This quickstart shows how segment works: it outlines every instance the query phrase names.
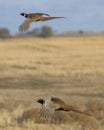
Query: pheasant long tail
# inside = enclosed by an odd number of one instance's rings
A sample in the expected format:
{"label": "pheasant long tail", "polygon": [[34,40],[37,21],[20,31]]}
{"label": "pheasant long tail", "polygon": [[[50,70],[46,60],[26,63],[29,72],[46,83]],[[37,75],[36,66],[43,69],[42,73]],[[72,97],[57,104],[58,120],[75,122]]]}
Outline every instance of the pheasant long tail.
{"label": "pheasant long tail", "polygon": [[92,115],[86,112],[83,112],[75,109],[73,109],[69,111],[73,111],[79,113],[90,116],[92,116]]}
{"label": "pheasant long tail", "polygon": [[66,18],[64,17],[44,17],[39,21],[45,21],[55,19],[62,18]]}

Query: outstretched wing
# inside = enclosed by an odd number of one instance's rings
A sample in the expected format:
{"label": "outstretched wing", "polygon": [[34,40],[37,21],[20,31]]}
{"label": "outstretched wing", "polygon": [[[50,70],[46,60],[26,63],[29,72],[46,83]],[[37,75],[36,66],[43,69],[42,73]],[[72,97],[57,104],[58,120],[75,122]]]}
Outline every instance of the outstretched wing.
{"label": "outstretched wing", "polygon": [[54,115],[54,114],[56,107],[51,101],[52,100],[47,100],[46,99],[45,104],[43,104],[41,109],[40,112],[40,116],[47,118],[55,116]]}
{"label": "outstretched wing", "polygon": [[41,16],[40,21],[46,21],[54,19],[62,18],[66,18],[64,17],[42,17]]}
{"label": "outstretched wing", "polygon": [[19,27],[19,31],[22,32],[24,32],[29,29],[30,25],[34,20],[30,19],[26,19]]}

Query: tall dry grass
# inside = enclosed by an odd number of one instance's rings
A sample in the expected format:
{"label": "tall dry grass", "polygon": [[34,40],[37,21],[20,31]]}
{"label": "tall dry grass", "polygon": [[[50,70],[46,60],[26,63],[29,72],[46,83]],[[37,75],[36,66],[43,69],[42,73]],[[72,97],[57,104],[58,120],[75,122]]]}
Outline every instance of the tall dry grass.
{"label": "tall dry grass", "polygon": [[[99,35],[100,36],[94,36],[72,37],[56,37],[44,39],[40,38],[30,38],[10,39],[0,40],[0,116],[0,129],[11,130],[30,130],[40,129],[51,130],[55,129],[60,130],[66,129],[67,130],[103,130],[104,128],[104,92],[104,44],[104,37]],[[40,118],[39,114],[39,110],[40,106],[36,102],[37,99],[41,97],[46,98],[50,97],[50,95],[55,95],[60,97],[67,102],[67,103],[76,107],[80,110],[86,111],[94,115],[94,119],[77,114],[69,112],[70,113],[60,112],[55,114],[56,116],[54,120],[52,119],[49,121]]]}

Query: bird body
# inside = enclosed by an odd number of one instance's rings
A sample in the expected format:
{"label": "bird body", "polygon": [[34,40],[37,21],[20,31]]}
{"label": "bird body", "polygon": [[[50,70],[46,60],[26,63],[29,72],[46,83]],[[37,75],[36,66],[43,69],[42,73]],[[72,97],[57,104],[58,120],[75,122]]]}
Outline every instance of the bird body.
{"label": "bird body", "polygon": [[23,32],[29,29],[31,23],[34,22],[42,21],[46,21],[59,18],[65,18],[63,17],[52,17],[48,14],[44,13],[32,13],[28,14],[24,13],[20,13],[20,15],[25,17],[26,19],[19,27],[19,31],[22,32]]}
{"label": "bird body", "polygon": [[51,97],[51,98],[47,100],[41,99],[40,99],[36,101],[42,105],[42,107],[40,111],[40,115],[47,118],[48,117],[52,117],[53,116],[55,111],[71,111],[75,112],[89,116],[93,116],[91,114],[84,112],[83,112],[79,110],[78,110],[72,106],[71,106],[67,104],[62,100],[59,98],[55,97]]}
{"label": "bird body", "polygon": [[20,15],[25,17],[28,18],[32,19],[37,18],[43,16],[41,15],[50,16],[48,14],[44,13],[32,13],[28,14],[24,13],[20,13]]}

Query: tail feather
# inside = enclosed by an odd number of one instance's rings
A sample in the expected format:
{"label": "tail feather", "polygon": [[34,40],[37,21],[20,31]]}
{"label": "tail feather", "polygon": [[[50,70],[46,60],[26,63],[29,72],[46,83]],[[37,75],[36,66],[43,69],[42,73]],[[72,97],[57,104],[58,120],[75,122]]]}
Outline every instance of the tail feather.
{"label": "tail feather", "polygon": [[45,21],[55,19],[62,18],[66,18],[64,17],[44,17],[39,20],[41,21]]}
{"label": "tail feather", "polygon": [[92,115],[86,112],[84,112],[74,109],[70,110],[78,113],[79,113],[90,116],[92,116]]}
{"label": "tail feather", "polygon": [[83,112],[74,108],[71,106],[68,105],[64,107],[65,108],[61,107],[55,110],[56,111],[62,111],[60,110],[67,111],[71,111],[82,114],[89,116],[93,116],[92,115],[86,112]]}
{"label": "tail feather", "polygon": [[71,111],[76,112],[82,114],[90,116],[92,116],[92,115],[86,112],[81,111],[76,109],[72,106],[67,105],[66,109],[67,107],[67,112],[68,110]]}

